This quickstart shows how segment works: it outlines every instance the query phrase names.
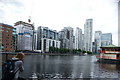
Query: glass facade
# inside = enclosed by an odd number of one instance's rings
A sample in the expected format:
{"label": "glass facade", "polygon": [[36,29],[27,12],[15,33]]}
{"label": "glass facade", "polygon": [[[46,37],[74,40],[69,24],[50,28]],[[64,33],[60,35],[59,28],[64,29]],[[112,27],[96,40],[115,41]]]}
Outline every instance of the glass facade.
{"label": "glass facade", "polygon": [[102,42],[101,41],[101,46],[106,46],[112,44],[112,34],[110,33],[105,33],[107,34],[102,34],[101,40]]}

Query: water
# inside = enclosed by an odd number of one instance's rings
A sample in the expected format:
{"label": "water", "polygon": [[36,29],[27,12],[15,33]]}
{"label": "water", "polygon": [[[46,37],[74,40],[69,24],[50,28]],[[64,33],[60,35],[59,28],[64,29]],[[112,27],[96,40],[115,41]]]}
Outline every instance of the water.
{"label": "water", "polygon": [[32,73],[33,74],[34,73],[39,77],[43,79],[47,78],[51,79],[52,77],[52,79],[65,78],[73,78],[71,79],[80,78],[115,78],[113,79],[118,78],[120,78],[120,65],[118,64],[109,64],[97,63],[97,60],[95,56],[65,56],[42,55],[27,55],[24,60],[24,65],[25,71],[21,73],[21,77],[22,76],[26,78],[30,77]]}

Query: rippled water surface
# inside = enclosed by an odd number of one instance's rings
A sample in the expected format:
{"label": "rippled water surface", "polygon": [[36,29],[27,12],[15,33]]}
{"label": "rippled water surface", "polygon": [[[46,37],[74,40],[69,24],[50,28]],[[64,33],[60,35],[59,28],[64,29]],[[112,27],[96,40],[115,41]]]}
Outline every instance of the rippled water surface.
{"label": "rippled water surface", "polygon": [[30,77],[33,74],[31,73],[35,73],[38,77],[45,79],[43,78],[56,78],[54,79],[59,78],[120,78],[120,65],[118,64],[110,64],[100,63],[96,62],[97,60],[95,56],[88,56],[90,55],[86,56],[59,56],[43,55],[27,55],[24,60],[24,65],[25,71],[20,75],[26,78]]}

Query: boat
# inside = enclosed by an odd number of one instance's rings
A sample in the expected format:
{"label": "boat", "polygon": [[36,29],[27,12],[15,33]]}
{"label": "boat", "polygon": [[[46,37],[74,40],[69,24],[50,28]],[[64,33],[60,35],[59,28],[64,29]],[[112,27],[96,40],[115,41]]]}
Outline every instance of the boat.
{"label": "boat", "polygon": [[99,51],[100,54],[96,56],[98,60],[99,61],[103,62],[102,61],[117,62],[120,62],[120,47],[118,46],[116,46],[112,44],[112,45],[105,46],[103,47],[99,47],[102,49],[100,50]]}

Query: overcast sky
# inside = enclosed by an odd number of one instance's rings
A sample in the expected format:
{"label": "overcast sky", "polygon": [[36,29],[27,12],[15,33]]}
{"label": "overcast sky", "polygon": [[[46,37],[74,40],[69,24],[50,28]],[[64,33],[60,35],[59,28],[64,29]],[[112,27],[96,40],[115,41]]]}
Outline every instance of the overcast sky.
{"label": "overcast sky", "polygon": [[84,34],[84,24],[86,20],[87,19],[92,18],[93,20],[93,35],[95,31],[102,31],[102,33],[112,33],[113,35],[113,43],[114,45],[118,45],[118,3],[117,5],[118,0],[0,0],[0,22],[5,23],[10,25],[14,25],[15,22],[19,21],[23,21],[27,22],[27,21],[30,15],[31,17],[32,23],[34,23],[37,30],[38,25],[39,26],[44,26],[54,30],[60,31],[63,27],[67,27],[69,26],[74,28],[75,29],[77,27],[81,28]]}

